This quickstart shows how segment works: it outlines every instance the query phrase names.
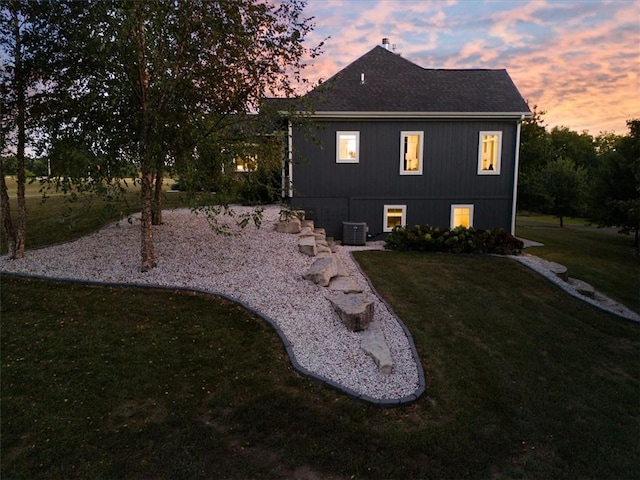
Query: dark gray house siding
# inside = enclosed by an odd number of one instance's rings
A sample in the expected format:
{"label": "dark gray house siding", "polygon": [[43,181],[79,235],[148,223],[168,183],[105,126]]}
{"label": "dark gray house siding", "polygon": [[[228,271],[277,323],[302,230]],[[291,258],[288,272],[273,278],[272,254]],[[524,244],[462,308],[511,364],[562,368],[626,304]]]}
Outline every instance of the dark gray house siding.
{"label": "dark gray house siding", "polygon": [[[473,226],[477,228],[511,228],[517,130],[517,122],[513,120],[466,120],[436,119],[402,120],[383,119],[377,120],[317,120],[316,143],[293,131],[293,190],[292,205],[306,210],[309,218],[313,219],[331,235],[341,239],[343,221],[366,222],[373,237],[383,233],[384,205],[406,205],[406,225],[427,223],[436,226],[449,226],[452,204],[470,204],[474,206]],[[479,136],[480,131],[502,131],[501,169],[499,175],[478,175],[478,158]],[[423,167],[421,175],[399,175],[401,131],[423,131]],[[358,131],[360,135],[359,163],[336,163],[336,131]]]}

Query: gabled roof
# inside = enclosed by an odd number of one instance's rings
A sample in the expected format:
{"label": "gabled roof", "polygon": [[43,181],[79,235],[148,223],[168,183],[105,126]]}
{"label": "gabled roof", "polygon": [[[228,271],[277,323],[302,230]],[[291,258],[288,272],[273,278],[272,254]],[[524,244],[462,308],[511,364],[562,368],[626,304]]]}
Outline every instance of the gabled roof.
{"label": "gabled roof", "polygon": [[384,117],[403,112],[409,116],[462,116],[480,114],[491,116],[518,116],[531,112],[506,70],[482,70],[478,69],[464,70],[425,69],[380,46],[377,46],[307,94],[302,98],[312,102],[316,115],[329,114],[349,116],[377,116]]}

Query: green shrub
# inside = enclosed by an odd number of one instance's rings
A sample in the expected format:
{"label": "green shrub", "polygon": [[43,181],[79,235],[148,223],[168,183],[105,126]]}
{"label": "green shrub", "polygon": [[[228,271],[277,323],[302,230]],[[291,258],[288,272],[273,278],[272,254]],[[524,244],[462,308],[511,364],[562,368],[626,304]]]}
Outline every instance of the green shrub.
{"label": "green shrub", "polygon": [[419,251],[457,253],[475,253],[509,255],[520,253],[523,247],[522,241],[514,237],[502,229],[476,230],[472,227],[465,227],[459,226],[452,229],[448,228],[434,227],[427,225],[417,225],[411,228],[405,227],[395,227],[391,233],[386,237],[385,249],[400,251]]}

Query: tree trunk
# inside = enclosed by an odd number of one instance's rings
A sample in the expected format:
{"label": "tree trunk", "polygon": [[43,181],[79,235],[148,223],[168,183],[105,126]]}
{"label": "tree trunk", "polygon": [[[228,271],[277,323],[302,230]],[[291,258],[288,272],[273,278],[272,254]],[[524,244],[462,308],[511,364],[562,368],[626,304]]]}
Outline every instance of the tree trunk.
{"label": "tree trunk", "polygon": [[13,249],[10,253],[13,259],[24,258],[26,226],[26,214],[25,191],[26,176],[25,173],[25,157],[26,135],[25,125],[26,103],[26,82],[24,66],[22,60],[22,46],[19,21],[17,14],[14,12],[13,20],[14,24],[15,48],[14,52],[16,93],[17,113],[16,125],[17,129],[17,197],[18,211],[17,226],[14,231],[14,240]]}
{"label": "tree trunk", "polygon": [[560,228],[563,228],[564,227],[563,222],[563,216],[561,216],[563,215],[559,216],[560,224]]}
{"label": "tree trunk", "polygon": [[153,174],[152,167],[154,163],[151,157],[153,150],[150,145],[151,137],[151,118],[149,92],[149,74],[145,52],[146,48],[145,29],[144,23],[140,20],[133,29],[133,38],[137,51],[137,61],[141,126],[139,152],[140,156],[142,178],[141,193],[141,271],[146,272],[155,267],[156,263],[153,242],[152,215],[153,193]]}
{"label": "tree trunk", "polygon": [[157,265],[154,252],[153,243],[152,212],[153,182],[153,173],[143,167],[141,195],[141,272],[147,272]]}
{"label": "tree trunk", "polygon": [[162,214],[162,196],[163,174],[161,166],[158,166],[156,171],[155,184],[154,197],[152,213],[152,225],[160,225],[163,223]]}
{"label": "tree trunk", "polygon": [[9,197],[6,183],[4,170],[3,166],[4,162],[0,159],[0,201],[3,220],[3,226],[8,252],[11,256],[15,250],[15,234],[12,221],[10,207]]}

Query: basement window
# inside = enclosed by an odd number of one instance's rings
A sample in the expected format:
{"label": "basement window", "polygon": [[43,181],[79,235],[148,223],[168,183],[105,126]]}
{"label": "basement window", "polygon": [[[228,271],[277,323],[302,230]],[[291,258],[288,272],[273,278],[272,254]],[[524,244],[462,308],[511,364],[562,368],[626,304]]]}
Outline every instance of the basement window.
{"label": "basement window", "polygon": [[451,216],[450,227],[453,228],[460,226],[466,227],[468,228],[473,226],[473,222],[474,206],[471,204],[464,205],[451,205]]}
{"label": "basement window", "polygon": [[498,131],[481,131],[479,134],[478,161],[478,175],[500,175],[501,159],[502,132]]}
{"label": "basement window", "polygon": [[338,131],[336,134],[336,163],[359,163],[359,131]]}
{"label": "basement window", "polygon": [[400,152],[400,175],[422,175],[423,165],[423,131],[401,131]]}
{"label": "basement window", "polygon": [[406,226],[406,205],[384,205],[383,232],[391,232],[395,226]]}

